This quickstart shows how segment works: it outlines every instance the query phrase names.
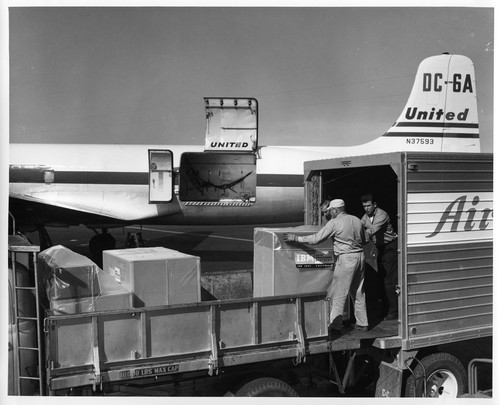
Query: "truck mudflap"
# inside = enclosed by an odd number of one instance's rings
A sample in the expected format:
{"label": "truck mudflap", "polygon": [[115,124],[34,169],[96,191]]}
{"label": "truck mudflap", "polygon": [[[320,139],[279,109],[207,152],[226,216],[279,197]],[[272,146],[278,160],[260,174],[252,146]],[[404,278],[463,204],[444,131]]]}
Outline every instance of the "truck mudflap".
{"label": "truck mudflap", "polygon": [[210,375],[217,374],[219,368],[259,362],[289,358],[296,364],[302,362],[308,354],[327,352],[328,335],[327,322],[328,305],[325,293],[251,299],[201,302],[189,304],[99,312],[85,314],[52,316],[47,319],[45,326],[48,363],[47,380],[52,391],[90,385],[97,389],[107,383],[125,383],[138,378],[165,376],[171,374],[203,371]]}
{"label": "truck mudflap", "polygon": [[378,397],[400,397],[402,388],[403,372],[401,368],[397,367],[392,364],[385,362],[381,362],[379,368],[380,375],[377,381],[375,396]]}

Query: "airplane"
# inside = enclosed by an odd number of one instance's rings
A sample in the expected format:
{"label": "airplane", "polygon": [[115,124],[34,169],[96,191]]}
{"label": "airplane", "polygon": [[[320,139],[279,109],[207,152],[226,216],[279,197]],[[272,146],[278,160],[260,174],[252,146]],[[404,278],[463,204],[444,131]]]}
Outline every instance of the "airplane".
{"label": "airplane", "polygon": [[[44,231],[46,226],[86,225],[97,233],[90,241],[91,252],[115,247],[107,228],[131,225],[160,224],[179,225],[266,224],[303,221],[304,193],[303,165],[305,161],[357,155],[397,151],[480,152],[480,146],[474,65],[468,57],[446,53],[424,59],[420,64],[406,106],[397,120],[382,136],[365,144],[341,147],[335,146],[308,147],[304,146],[258,146],[258,104],[255,98],[205,97],[206,129],[205,145],[193,146],[82,144],[10,144],[9,191],[9,212],[17,228]],[[44,232],[48,246],[51,239]]]}

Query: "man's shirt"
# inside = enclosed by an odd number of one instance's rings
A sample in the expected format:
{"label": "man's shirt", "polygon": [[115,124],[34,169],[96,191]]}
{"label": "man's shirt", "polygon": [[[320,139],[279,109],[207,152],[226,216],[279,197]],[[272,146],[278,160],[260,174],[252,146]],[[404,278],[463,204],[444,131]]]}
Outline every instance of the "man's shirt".
{"label": "man's shirt", "polygon": [[298,236],[297,241],[302,243],[315,244],[319,243],[330,237],[332,238],[334,246],[334,255],[340,255],[346,253],[354,253],[363,252],[363,246],[365,242],[364,230],[362,222],[356,217],[343,212],[340,212],[337,217],[332,219],[319,231],[315,234],[304,236]]}
{"label": "man's shirt", "polygon": [[361,221],[365,227],[368,235],[375,245],[379,247],[389,243],[396,239],[397,235],[394,231],[388,215],[385,211],[377,207],[374,211],[373,217],[369,217],[366,213],[361,219]]}

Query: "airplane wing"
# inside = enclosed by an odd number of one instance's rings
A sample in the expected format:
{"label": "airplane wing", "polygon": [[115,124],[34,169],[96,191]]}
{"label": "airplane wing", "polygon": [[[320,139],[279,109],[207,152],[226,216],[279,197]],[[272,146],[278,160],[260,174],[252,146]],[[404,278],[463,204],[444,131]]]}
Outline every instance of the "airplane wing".
{"label": "airplane wing", "polygon": [[[105,184],[82,183],[78,178],[78,173],[74,173],[75,179],[67,178],[62,183],[54,182],[50,176],[58,175],[53,170],[18,166],[10,166],[10,187],[9,192],[10,208],[18,223],[29,223],[28,218],[33,219],[38,223],[47,225],[54,224],[68,224],[89,223],[103,224],[143,222],[151,218],[162,216],[171,215],[180,211],[180,207],[176,201],[164,206],[149,204],[147,173],[144,173],[144,184]],[[83,223],[80,218],[86,218]],[[101,178],[106,178],[105,173]]]}
{"label": "airplane wing", "polygon": [[15,224],[17,227],[21,226],[24,231],[29,232],[34,230],[38,227],[51,226],[58,227],[77,226],[81,224],[93,224],[97,224],[99,228],[104,227],[123,226],[123,222],[118,222],[114,219],[84,212],[69,208],[59,207],[51,203],[42,203],[35,200],[19,199],[14,196],[9,196],[9,209],[15,220]]}

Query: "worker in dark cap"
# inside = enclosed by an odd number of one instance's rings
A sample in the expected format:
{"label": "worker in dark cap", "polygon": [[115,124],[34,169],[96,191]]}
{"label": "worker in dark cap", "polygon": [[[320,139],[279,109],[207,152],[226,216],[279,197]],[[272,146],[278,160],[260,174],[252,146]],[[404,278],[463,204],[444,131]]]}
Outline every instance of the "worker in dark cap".
{"label": "worker in dark cap", "polygon": [[324,226],[331,218],[329,211],[329,207],[331,200],[329,199],[327,199],[323,201],[320,206],[321,216],[321,225]]}
{"label": "worker in dark cap", "polygon": [[362,196],[361,199],[365,214],[361,219],[362,224],[366,229],[366,233],[373,242],[378,251],[377,262],[378,272],[378,276],[383,279],[385,290],[382,295],[382,299],[384,307],[385,320],[394,320],[398,319],[398,296],[396,290],[398,282],[398,258],[397,235],[393,228],[388,213],[378,206],[373,194],[367,193]]}
{"label": "worker in dark cap", "polygon": [[364,287],[364,257],[363,246],[366,242],[365,231],[360,219],[345,212],[345,202],[340,199],[335,199],[330,202],[328,209],[331,218],[321,230],[314,234],[306,236],[299,236],[292,233],[285,234],[285,241],[312,244],[317,244],[329,238],[333,239],[334,253],[336,258],[332,282],[328,291],[327,297],[330,301],[329,328],[332,334],[340,334],[341,330],[345,303],[348,295],[354,300],[354,313],[356,320],[355,329],[366,331],[368,327]]}

